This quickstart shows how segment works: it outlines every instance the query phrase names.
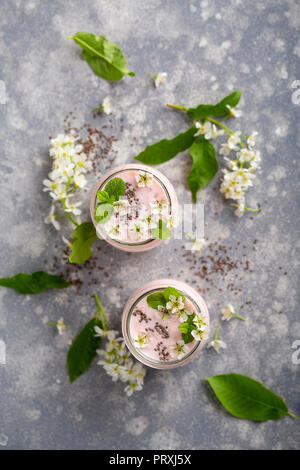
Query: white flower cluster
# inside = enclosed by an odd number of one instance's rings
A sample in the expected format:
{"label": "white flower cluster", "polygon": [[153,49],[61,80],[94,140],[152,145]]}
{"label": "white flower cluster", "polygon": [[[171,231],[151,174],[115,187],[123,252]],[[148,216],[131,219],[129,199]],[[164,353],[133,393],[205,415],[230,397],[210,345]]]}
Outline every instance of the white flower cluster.
{"label": "white flower cluster", "polygon": [[[220,189],[221,193],[223,193],[226,199],[231,199],[235,201],[235,215],[241,217],[244,213],[245,210],[249,210],[246,205],[245,200],[245,193],[249,187],[253,186],[253,181],[255,177],[255,171],[259,168],[259,164],[261,159],[259,151],[253,149],[255,142],[256,132],[250,135],[247,139],[248,147],[245,147],[240,136],[241,132],[239,131],[230,136],[225,144],[222,144],[220,152],[226,158],[228,169],[223,169],[223,178]],[[227,155],[232,152],[236,152],[236,158],[233,160],[227,158]]]}
{"label": "white flower cluster", "polygon": [[105,348],[97,351],[98,355],[102,357],[97,363],[102,366],[115,383],[118,380],[129,383],[124,390],[128,396],[132,395],[134,391],[138,391],[142,390],[146,371],[142,364],[138,362],[134,362],[122,338],[118,337],[117,338],[118,332],[114,330],[106,330],[95,326],[96,335],[107,340]]}
{"label": "white flower cluster", "polygon": [[53,201],[49,214],[45,219],[45,223],[52,224],[57,230],[61,229],[55,213],[55,202],[60,200],[66,214],[72,214],[78,217],[81,213],[80,206],[82,202],[72,202],[72,198],[76,189],[83,189],[86,185],[85,173],[91,170],[92,166],[91,162],[87,160],[87,156],[83,151],[83,146],[77,143],[73,135],[60,134],[55,138],[51,140],[51,147],[49,153],[53,159],[52,170],[43,182],[44,187],[43,191],[48,191]]}
{"label": "white flower cluster", "polygon": [[[105,223],[103,228],[108,236],[117,240],[126,240],[128,238],[134,242],[151,238],[151,230],[159,227],[160,220],[164,221],[168,229],[172,230],[176,224],[173,216],[169,212],[169,204],[162,200],[151,200],[148,205],[138,202],[134,199],[129,200],[125,194],[117,201],[113,203],[114,212],[111,218]],[[138,188],[147,188],[151,187],[153,180],[152,175],[146,172],[138,172],[136,178]]]}
{"label": "white flower cluster", "polygon": [[[255,177],[255,171],[259,168],[259,164],[261,160],[260,152],[254,149],[256,140],[257,132],[253,132],[250,136],[243,136],[241,131],[234,132],[222,123],[209,118],[208,120],[202,123],[197,121],[195,125],[198,130],[194,136],[204,135],[205,139],[214,139],[225,133],[228,135],[227,142],[221,144],[220,153],[226,160],[228,169],[223,169],[223,177],[220,190],[224,195],[226,199],[231,199],[236,202],[232,205],[236,206],[235,215],[241,217],[244,213],[246,209],[255,212],[261,209],[251,209],[246,206],[245,199],[245,193],[248,188],[253,185],[253,181]],[[234,117],[239,117],[242,113],[238,110],[234,109],[227,105],[230,115]],[[229,159],[228,155],[235,151],[235,159]],[[218,130],[216,126],[212,121],[222,128]]]}

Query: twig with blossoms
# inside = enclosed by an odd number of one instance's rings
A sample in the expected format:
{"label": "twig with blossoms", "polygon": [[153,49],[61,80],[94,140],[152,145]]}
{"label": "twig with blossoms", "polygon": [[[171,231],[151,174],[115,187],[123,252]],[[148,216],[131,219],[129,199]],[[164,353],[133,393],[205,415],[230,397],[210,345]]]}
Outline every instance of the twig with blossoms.
{"label": "twig with blossoms", "polygon": [[106,348],[97,350],[98,355],[103,358],[98,361],[98,362],[112,379],[115,382],[119,380],[128,383],[124,390],[127,395],[131,396],[133,392],[142,390],[144,383],[144,378],[146,373],[145,369],[141,363],[133,361],[132,357],[125,345],[123,338],[118,337],[118,332],[115,330],[110,330],[108,322],[105,314],[97,296],[94,296],[98,305],[103,328],[96,326],[94,328],[96,334],[94,335],[107,340],[105,347]]}

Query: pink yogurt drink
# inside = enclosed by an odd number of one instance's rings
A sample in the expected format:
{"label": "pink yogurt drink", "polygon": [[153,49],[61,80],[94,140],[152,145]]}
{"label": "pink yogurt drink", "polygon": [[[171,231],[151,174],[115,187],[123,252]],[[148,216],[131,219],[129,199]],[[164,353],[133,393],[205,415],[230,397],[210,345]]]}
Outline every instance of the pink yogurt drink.
{"label": "pink yogurt drink", "polygon": [[169,369],[178,367],[187,363],[199,353],[205,343],[208,336],[209,324],[209,313],[204,300],[195,290],[185,283],[172,279],[158,279],[142,286],[130,297],[124,309],[122,320],[122,330],[126,345],[133,356],[144,364],[157,369]]}
{"label": "pink yogurt drink", "polygon": [[[178,214],[178,202],[174,188],[170,182],[160,171],[141,164],[127,164],[115,168],[104,175],[94,188],[91,199],[90,206],[91,217],[99,237],[105,239],[108,243],[121,250],[135,252],[149,250],[161,244],[163,240],[170,237]],[[125,192],[120,195],[118,200],[106,201],[111,193],[111,188],[116,179],[124,181]],[[108,212],[104,212],[107,207]],[[106,217],[102,217],[103,212]]]}

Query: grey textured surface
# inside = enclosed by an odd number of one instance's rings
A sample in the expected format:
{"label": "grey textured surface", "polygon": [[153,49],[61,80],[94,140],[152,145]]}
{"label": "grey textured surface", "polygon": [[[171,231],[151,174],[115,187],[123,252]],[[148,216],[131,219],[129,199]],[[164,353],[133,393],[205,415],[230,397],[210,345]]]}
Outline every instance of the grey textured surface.
{"label": "grey textured surface", "polygon": [[[114,146],[118,152],[117,163],[127,162],[149,143],[163,137],[170,137],[188,126],[183,116],[164,107],[167,102],[195,105],[201,102],[214,102],[236,88],[243,89],[243,117],[231,125],[247,132],[256,129],[260,135],[259,147],[263,155],[262,170],[249,194],[248,204],[261,203],[263,211],[252,219],[247,215],[238,220],[212,184],[200,194],[199,201],[205,204],[206,236],[213,241],[220,235],[226,243],[241,241],[248,247],[254,273],[247,272],[238,285],[243,291],[237,296],[211,289],[205,296],[214,326],[220,323],[218,301],[222,305],[231,300],[238,308],[247,298],[253,301],[243,311],[248,320],[245,324],[236,320],[221,326],[220,335],[229,348],[219,356],[208,349],[186,367],[172,371],[148,370],[144,390],[129,398],[123,392],[123,384],[114,384],[101,368],[94,364],[88,373],[70,386],[65,369],[65,358],[69,340],[94,312],[94,287],[85,287],[86,295],[75,297],[75,290],[22,297],[1,287],[0,336],[7,346],[7,365],[0,365],[0,446],[7,449],[116,449],[150,448],[183,449],[268,449],[299,448],[300,434],[299,422],[287,417],[279,421],[259,424],[238,420],[228,415],[218,404],[203,383],[206,376],[234,371],[246,374],[262,381],[277,393],[284,396],[291,411],[300,416],[299,385],[299,366],[292,363],[292,342],[300,338],[299,291],[297,281],[299,214],[297,198],[300,106],[292,103],[292,82],[299,77],[300,42],[299,37],[300,17],[299,4],[296,0],[208,1],[151,0],[147,2],[104,0],[86,2],[74,1],[2,0],[0,8],[0,78],[6,84],[7,102],[0,105],[1,173],[1,276],[48,268],[54,254],[60,256],[63,245],[60,234],[43,222],[50,205],[49,195],[42,193],[42,181],[49,170],[48,137],[62,131],[64,116],[77,105],[77,115],[83,122],[90,120],[90,111],[107,95],[111,96],[116,119],[124,118],[124,132]],[[137,255],[128,255],[109,248],[98,257],[110,276],[105,279],[99,271],[97,291],[114,327],[119,328],[122,306],[141,278],[145,281],[168,275],[193,281],[192,273],[183,261],[180,241],[173,241],[155,251]],[[80,59],[79,48],[64,37],[77,31],[87,31],[103,34],[120,44],[136,77],[112,85],[95,76],[86,63]],[[176,160],[160,167],[177,187],[180,201],[191,202],[185,181],[190,165],[189,155],[179,155]],[[61,315],[70,326],[65,336],[58,336],[52,328],[43,324],[44,317],[57,320]],[[147,73],[168,71],[168,82],[156,90],[151,86]],[[258,251],[252,251],[253,238],[258,238]]]}

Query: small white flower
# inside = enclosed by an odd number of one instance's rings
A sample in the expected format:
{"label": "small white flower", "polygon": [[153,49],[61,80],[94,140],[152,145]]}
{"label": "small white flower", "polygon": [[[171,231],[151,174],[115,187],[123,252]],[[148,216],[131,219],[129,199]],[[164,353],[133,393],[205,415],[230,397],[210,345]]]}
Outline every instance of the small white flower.
{"label": "small white flower", "polygon": [[126,196],[122,196],[118,201],[113,202],[114,209],[116,213],[120,215],[120,216],[125,215],[128,213],[129,206],[129,202]]}
{"label": "small white flower", "polygon": [[131,224],[129,228],[129,232],[130,238],[134,240],[138,240],[146,236],[148,228],[142,221],[136,221]]}
{"label": "small white flower", "polygon": [[240,162],[243,163],[247,163],[251,161],[254,155],[254,152],[250,149],[246,148],[242,148],[238,153],[237,151],[237,156]]}
{"label": "small white flower", "polygon": [[149,187],[152,185],[153,181],[152,175],[146,172],[139,172],[136,176],[136,180],[138,184],[138,187],[144,188],[145,187]]}
{"label": "small white flower", "polygon": [[222,320],[227,320],[227,321],[231,319],[234,315],[235,314],[235,310],[232,304],[229,303],[226,307],[227,308],[222,309],[221,312],[222,316]]}
{"label": "small white flower", "polygon": [[103,337],[108,339],[109,340],[115,339],[118,333],[116,330],[106,330],[101,328],[97,326],[95,326],[94,329],[96,333],[95,336],[98,337]]}
{"label": "small white flower", "polygon": [[66,207],[65,211],[74,214],[76,216],[81,214],[81,210],[77,208],[82,204],[82,201],[75,203],[70,202],[67,198],[66,203]]}
{"label": "small white flower", "polygon": [[56,216],[54,212],[55,210],[54,204],[53,206],[52,204],[50,211],[50,212],[46,218],[44,220],[46,224],[52,224],[55,228],[56,230],[60,230],[60,225],[58,221],[56,220]]}
{"label": "small white flower", "polygon": [[258,132],[254,131],[247,139],[247,143],[249,147],[254,147],[256,143],[256,137],[258,134]]}
{"label": "small white flower", "polygon": [[226,349],[227,347],[226,343],[224,342],[218,338],[218,331],[216,328],[215,335],[215,336],[213,340],[209,343],[207,347],[209,348],[213,347],[218,354],[220,352],[218,351],[222,348]]}
{"label": "small white flower", "polygon": [[228,137],[227,144],[230,149],[235,151],[239,149],[239,145],[241,141],[240,137],[241,133],[241,131],[236,131]]}
{"label": "small white flower", "polygon": [[43,182],[43,186],[44,184],[45,188],[43,188],[44,193],[46,191],[54,191],[58,188],[59,184],[56,180],[48,179],[44,179]]}
{"label": "small white flower", "polygon": [[76,187],[81,189],[85,187],[87,182],[85,176],[83,174],[75,173],[74,178],[74,183]]}
{"label": "small white flower", "polygon": [[198,328],[197,329],[203,332],[204,331],[207,329],[207,325],[205,319],[205,317],[201,315],[196,315],[193,321],[194,325]]}
{"label": "small white flower", "polygon": [[245,200],[242,198],[238,203],[236,206],[236,209],[234,213],[237,217],[242,217],[244,215],[245,209]]}
{"label": "small white flower", "polygon": [[199,135],[204,134],[204,137],[209,140],[210,139],[212,138],[212,127],[211,122],[207,121],[204,124],[197,121],[195,125],[198,130],[195,134],[194,137],[198,136]]}
{"label": "small white flower", "polygon": [[168,204],[164,201],[160,200],[153,200],[151,201],[150,202],[150,206],[152,210],[153,214],[160,214],[165,213],[168,208]]}
{"label": "small white flower", "polygon": [[205,337],[204,331],[202,329],[196,328],[193,331],[192,329],[191,335],[193,336],[195,340],[200,341],[204,339]]}
{"label": "small white flower", "polygon": [[117,338],[116,339],[114,335],[111,336],[113,337],[111,337],[106,345],[106,350],[107,352],[111,352],[118,346],[119,342],[123,341],[123,339],[121,337]]}
{"label": "small white flower", "polygon": [[135,346],[138,348],[143,348],[147,346],[151,341],[146,332],[140,332],[138,335],[138,336],[134,341]]}
{"label": "small white flower", "polygon": [[215,126],[217,125],[212,124],[211,133],[211,137],[209,138],[214,139],[222,135],[224,135],[225,131],[223,129],[219,129]]}
{"label": "small white flower", "polygon": [[171,356],[176,358],[179,360],[183,358],[186,354],[188,352],[188,348],[185,344],[183,340],[178,340],[173,346],[171,350]]}
{"label": "small white flower", "polygon": [[111,108],[110,98],[108,97],[106,97],[102,102],[101,108],[104,114],[108,115],[112,113]]}
{"label": "small white flower", "polygon": [[159,223],[159,218],[158,214],[154,214],[150,212],[143,215],[142,221],[148,228],[149,229],[156,229]]}
{"label": "small white flower", "polygon": [[193,241],[194,242],[191,248],[187,245],[186,249],[190,249],[193,251],[200,252],[200,254],[207,245],[207,241],[203,238],[199,239],[197,239],[190,233],[186,233],[186,237]]}
{"label": "small white flower", "polygon": [[77,169],[82,173],[86,173],[87,171],[92,169],[92,163],[87,159],[87,155],[85,153],[81,153],[79,154],[75,154],[73,158],[73,162],[75,163]]}
{"label": "small white flower", "polygon": [[112,225],[109,223],[106,228],[107,233],[109,237],[117,239],[122,239],[125,231],[124,227],[118,223],[116,224],[112,224]]}
{"label": "small white flower", "polygon": [[124,391],[126,392],[127,396],[131,396],[132,395],[134,391],[139,391],[143,388],[141,384],[133,383],[131,383],[125,387]]}
{"label": "small white flower", "polygon": [[175,314],[179,314],[180,310],[183,310],[184,308],[184,304],[183,299],[181,296],[177,297],[173,295],[169,295],[169,300],[166,305],[166,308],[171,311],[171,313]]}
{"label": "small white flower", "polygon": [[157,89],[164,81],[165,81],[167,77],[167,73],[165,72],[161,72],[156,75],[153,75],[154,80],[154,84]]}
{"label": "small white flower", "polygon": [[60,318],[56,324],[56,325],[59,335],[62,335],[66,329],[67,327],[67,325],[65,325],[63,318]]}
{"label": "small white flower", "polygon": [[178,319],[179,319],[181,323],[186,322],[188,318],[188,316],[187,312],[183,309],[184,310],[179,310],[177,313]]}
{"label": "small white flower", "polygon": [[159,305],[157,308],[157,309],[159,313],[159,317],[164,320],[167,318],[170,318],[172,316],[172,312],[165,307],[166,306]]}
{"label": "small white flower", "polygon": [[239,110],[235,108],[232,108],[231,106],[227,104],[226,107],[228,108],[229,112],[230,115],[237,118],[241,116],[242,114],[243,113]]}
{"label": "small white flower", "polygon": [[173,230],[177,225],[178,224],[177,220],[172,216],[174,215],[169,215],[167,218],[166,225],[169,230]]}

